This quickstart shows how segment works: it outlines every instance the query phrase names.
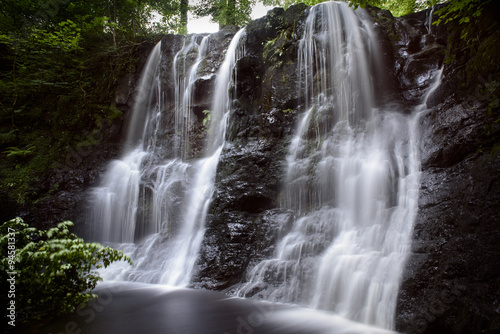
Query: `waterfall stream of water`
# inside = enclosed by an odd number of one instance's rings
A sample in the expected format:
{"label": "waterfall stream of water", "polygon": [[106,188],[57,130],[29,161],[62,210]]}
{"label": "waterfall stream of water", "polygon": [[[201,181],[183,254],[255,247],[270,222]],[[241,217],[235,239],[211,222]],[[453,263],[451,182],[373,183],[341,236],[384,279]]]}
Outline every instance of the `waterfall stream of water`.
{"label": "waterfall stream of water", "polygon": [[[135,264],[133,270],[117,264],[103,273],[104,278],[183,286],[189,284],[192,272],[204,234],[205,217],[212,197],[215,173],[224,142],[226,125],[231,101],[228,90],[233,78],[232,73],[236,60],[241,54],[238,43],[243,33],[242,29],[234,37],[227,51],[225,60],[218,71],[204,157],[195,161],[188,161],[190,130],[192,126],[192,112],[191,108],[198,68],[207,51],[208,36],[201,38],[196,34],[184,40],[184,45],[175,55],[172,72],[174,77],[175,87],[173,142],[165,143],[156,137],[165,113],[163,106],[165,102],[160,83],[161,43],[156,46],[149,57],[142,74],[127,138],[126,150],[121,158],[111,163],[100,187],[93,189],[92,198],[92,209],[89,215],[90,224],[95,229],[94,236],[104,242],[111,242],[131,256]],[[161,156],[165,145],[173,145],[172,157],[166,160]],[[190,65],[187,60],[188,54],[197,52],[196,60]]]}
{"label": "waterfall stream of water", "polygon": [[[442,70],[437,71],[419,106],[408,116],[375,104],[377,75],[380,57],[372,24],[366,12],[360,9],[355,11],[345,3],[329,2],[312,7],[307,17],[298,52],[299,94],[303,111],[288,151],[286,177],[280,199],[281,208],[293,211],[296,218],[290,231],[277,244],[274,256],[249,269],[246,279],[237,292],[239,296],[263,298],[272,301],[287,302],[330,311],[349,319],[387,329],[393,328],[397,295],[404,263],[408,253],[420,186],[419,134],[418,119],[427,109],[426,102],[439,84]],[[168,144],[158,138],[165,114],[166,97],[161,88],[161,43],[154,48],[145,66],[140,82],[123,155],[111,163],[99,187],[93,189],[89,221],[98,240],[111,243],[130,254],[135,264],[133,269],[116,264],[102,274],[105,278],[183,286],[189,284],[205,231],[205,220],[213,195],[215,174],[224,144],[227,124],[232,101],[231,87],[236,87],[233,74],[236,62],[244,54],[239,42],[245,33],[243,28],[232,39],[223,62],[217,73],[204,157],[189,161],[190,133],[193,123],[192,103],[198,69],[206,54],[210,36],[194,35],[186,39],[174,58],[172,72],[175,84],[172,139]],[[166,144],[173,146],[171,157],[163,156]],[[195,62],[186,59],[196,51]]]}
{"label": "waterfall stream of water", "polygon": [[420,181],[418,114],[425,109],[426,100],[439,83],[440,74],[436,75],[435,84],[429,88],[421,106],[410,116],[374,107],[375,70],[379,57],[370,21],[362,10],[353,11],[347,4],[330,2],[311,7],[298,54],[301,83],[299,90],[306,110],[298,123],[295,136],[291,142],[287,159],[287,175],[282,197],[282,207],[293,210],[297,218],[292,229],[277,245],[274,258],[262,261],[248,272],[247,281],[237,292],[239,296],[252,296],[274,301],[297,303],[318,309],[329,310],[349,319],[388,329],[393,327],[397,296],[403,265],[409,250],[411,233],[417,210]]}

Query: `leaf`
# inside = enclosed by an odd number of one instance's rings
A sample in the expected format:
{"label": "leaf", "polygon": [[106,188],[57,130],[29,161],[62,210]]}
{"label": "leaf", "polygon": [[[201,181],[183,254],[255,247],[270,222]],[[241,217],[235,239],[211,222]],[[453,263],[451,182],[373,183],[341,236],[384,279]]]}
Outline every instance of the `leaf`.
{"label": "leaf", "polygon": [[3,153],[7,155],[7,157],[13,157],[20,156],[22,157],[30,155],[34,153],[34,149],[37,148],[33,145],[29,145],[26,149],[21,149],[17,147],[8,147]]}

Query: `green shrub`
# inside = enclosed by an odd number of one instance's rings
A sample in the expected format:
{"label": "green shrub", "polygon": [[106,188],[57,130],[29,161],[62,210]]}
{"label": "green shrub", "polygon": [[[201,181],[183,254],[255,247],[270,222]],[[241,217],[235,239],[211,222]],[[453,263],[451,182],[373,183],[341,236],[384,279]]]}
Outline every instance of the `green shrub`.
{"label": "green shrub", "polygon": [[[30,227],[18,217],[3,224],[0,228],[0,246],[3,254],[0,261],[1,285],[7,284],[7,294],[3,294],[1,298],[7,301],[1,305],[15,305],[15,322],[28,322],[49,315],[56,315],[74,312],[77,306],[95,297],[92,292],[98,281],[103,280],[94,269],[107,266],[114,261],[125,260],[131,264],[131,260],[120,251],[94,243],[87,243],[68,230],[74,224],[68,221],[60,223],[55,227],[45,231]],[[7,321],[12,321],[8,317],[10,311],[6,311]]]}

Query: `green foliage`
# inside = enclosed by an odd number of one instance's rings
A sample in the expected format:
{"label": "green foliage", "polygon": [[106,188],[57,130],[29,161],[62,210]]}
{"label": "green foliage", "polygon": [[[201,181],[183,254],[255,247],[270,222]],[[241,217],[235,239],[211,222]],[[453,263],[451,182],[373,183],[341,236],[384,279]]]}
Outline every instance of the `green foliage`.
{"label": "green foliage", "polygon": [[283,48],[275,47],[276,43],[281,37],[282,39],[283,31],[279,36],[274,39],[267,41],[264,45],[263,55],[265,59],[269,57],[278,56],[276,57],[281,57],[284,51]]}
{"label": "green foliage", "polygon": [[[131,260],[121,252],[95,243],[86,243],[68,230],[74,224],[66,220],[55,227],[45,231],[30,227],[18,217],[3,224],[0,228],[0,248],[3,254],[0,263],[0,268],[2,284],[6,284],[8,278],[15,277],[15,302],[18,319],[25,322],[43,317],[74,312],[76,307],[87,302],[95,296],[91,293],[98,281],[102,280],[94,269],[107,266],[115,261],[124,260],[131,264]],[[1,298],[7,299],[6,292]]]}
{"label": "green foliage", "polygon": [[484,86],[476,90],[477,96],[485,98],[488,107],[488,111],[490,115],[498,117],[495,122],[496,123],[500,122],[500,82],[492,80],[488,82],[483,82]]}
{"label": "green foliage", "polygon": [[[458,66],[465,66],[465,70],[464,77],[461,83],[461,87],[475,91],[478,97],[491,96],[497,95],[498,91],[494,93],[490,86],[491,82],[500,81],[498,76],[500,52],[498,45],[500,41],[500,31],[495,9],[496,4],[489,1],[472,1],[464,0],[462,3],[463,7],[457,7],[455,3],[450,3],[438,11],[441,13],[447,13],[453,10],[452,15],[441,14],[441,24],[447,21],[446,28],[448,30],[447,53],[446,63]],[[484,89],[483,93],[479,92]],[[458,13],[458,8],[461,8]]]}
{"label": "green foliage", "polygon": [[16,134],[18,131],[17,129],[13,129],[5,133],[4,132],[0,132],[0,145],[16,142]]}
{"label": "green foliage", "polygon": [[[150,23],[159,16],[163,18],[164,23],[174,31],[178,29],[180,14],[181,2],[187,3],[187,0],[164,1],[160,0],[57,0],[41,2],[37,0],[8,0],[0,2],[0,32],[8,31],[17,36],[29,37],[33,29],[40,29],[52,32],[65,29],[71,32],[77,27],[80,31],[82,38],[104,34],[112,34],[117,43],[119,39],[132,40],[141,35],[153,33]],[[66,26],[61,27],[60,23],[67,22]],[[185,5],[183,9],[188,10]]]}
{"label": "green foliage", "polygon": [[487,69],[488,65],[495,64],[497,58],[494,54],[498,49],[497,44],[499,40],[494,40],[494,43],[489,43],[493,47],[484,48],[478,53],[476,53],[477,49],[482,42],[482,36],[486,31],[491,30],[498,24],[495,21],[488,24],[482,19],[484,7],[493,1],[491,0],[456,0],[452,1],[442,8],[435,12],[439,19],[432,24],[440,24],[443,22],[448,25],[450,31],[449,46],[447,52],[447,62],[450,63],[457,61],[462,62],[467,59],[468,82],[473,82],[476,80],[471,80],[471,76],[477,77],[485,73],[491,73],[492,68]]}
{"label": "green foliage", "polygon": [[148,23],[153,14],[161,11],[166,23],[162,27],[162,32],[173,32],[176,28],[174,3],[169,1],[170,7],[160,0],[74,0],[54,1],[55,6],[48,8],[36,0],[0,1],[0,193],[9,197],[19,205],[28,205],[40,199],[49,188],[44,181],[55,162],[65,166],[69,158],[68,150],[79,149],[83,142],[90,142],[92,146],[102,139],[102,121],[117,119],[123,114],[113,106],[114,95],[120,81],[126,74],[134,71],[144,41],[158,42],[159,36],[152,35],[156,29]]}
{"label": "green foliage", "polygon": [[45,46],[45,48],[56,48],[66,52],[70,52],[80,50],[79,43],[81,35],[80,34],[81,30],[75,23],[70,20],[66,20],[57,24],[57,29],[50,31],[36,27],[32,27],[30,34],[32,39],[38,43]]}
{"label": "green foliage", "polygon": [[9,147],[2,153],[6,154],[7,157],[23,157],[28,156],[33,154],[34,149],[36,149],[36,146],[32,145],[24,149],[20,149],[17,147]]}
{"label": "green foliage", "polygon": [[[470,22],[472,18],[477,18],[481,16],[484,6],[493,0],[455,0],[449,2],[446,6],[436,11],[436,13],[438,16],[438,20],[433,24],[439,24],[444,21],[446,23],[454,20],[458,20],[459,24],[468,23]],[[463,37],[466,38],[466,35]]]}
{"label": "green foliage", "polygon": [[0,160],[0,189],[9,194],[11,199],[21,205],[28,204],[32,201],[36,200],[39,193],[38,187],[46,176],[48,170],[53,162],[60,154],[55,147],[51,147],[51,139],[37,130],[30,134],[18,130],[24,138],[20,142],[16,135],[13,137],[6,135],[8,145],[17,142],[22,145],[5,149],[2,153],[5,154],[5,158]]}
{"label": "green foliage", "polygon": [[[359,7],[364,8],[368,5],[385,9],[390,10],[394,16],[403,16],[432,6],[443,1],[439,0],[344,0],[345,2],[349,2],[349,5],[355,8]],[[304,3],[310,6],[329,0],[264,0],[264,4],[280,6],[287,8],[291,5],[299,3]]]}
{"label": "green foliage", "polygon": [[165,27],[169,33],[187,34],[187,14],[189,10],[189,0],[173,0],[169,1],[159,0],[148,0],[148,6],[151,10],[150,14],[157,13],[162,15],[161,23],[150,24],[149,26],[160,30],[152,30],[151,33],[165,33]]}
{"label": "green foliage", "polygon": [[210,110],[203,110],[202,112],[205,116],[202,123],[205,128],[205,129],[209,129],[211,118],[212,111]]}
{"label": "green foliage", "polygon": [[229,25],[237,25],[239,26],[247,24],[251,20],[250,16],[252,9],[256,2],[256,0],[201,0],[193,9],[194,14],[200,17],[205,16],[210,16],[213,22],[219,23],[219,27],[223,27]]}

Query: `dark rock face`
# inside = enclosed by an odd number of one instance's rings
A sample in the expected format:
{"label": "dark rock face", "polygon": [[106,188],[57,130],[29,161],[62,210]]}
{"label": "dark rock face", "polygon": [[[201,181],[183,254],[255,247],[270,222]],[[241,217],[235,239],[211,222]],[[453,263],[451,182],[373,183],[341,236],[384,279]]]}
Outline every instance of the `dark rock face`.
{"label": "dark rock face", "polygon": [[369,6],[368,10],[375,23],[375,30],[380,41],[380,47],[385,67],[382,72],[390,74],[389,82],[385,82],[385,92],[389,97],[389,101],[385,98],[383,102],[391,102],[398,101],[401,109],[407,112],[411,110],[414,105],[421,103],[422,96],[433,80],[433,73],[442,67],[445,55],[446,39],[442,27],[430,26],[430,10],[408,15],[404,17],[394,18],[389,11],[380,10]]}
{"label": "dark rock face", "polygon": [[[438,107],[434,113],[426,115],[422,121],[424,130],[422,143],[423,159],[423,172],[418,216],[414,230],[414,239],[411,253],[404,276],[399,298],[397,329],[406,333],[492,333],[499,328],[499,303],[500,269],[498,262],[500,251],[500,218],[500,193],[498,189],[500,153],[488,150],[484,151],[480,148],[491,137],[483,130],[488,121],[484,110],[466,102],[459,103],[447,101]],[[498,126],[495,130],[498,139]]]}
{"label": "dark rock face", "polygon": [[418,217],[415,223],[412,250],[407,263],[398,299],[396,329],[405,333],[500,333],[500,268],[498,264],[500,257],[500,194],[498,187],[500,156],[498,150],[500,139],[499,115],[493,104],[495,92],[486,88],[490,85],[494,85],[499,76],[498,56],[493,56],[483,48],[499,33],[497,10],[491,6],[481,20],[489,32],[481,36],[481,42],[465,55],[461,54],[464,41],[455,37],[462,29],[453,23],[437,32],[436,40],[447,40],[447,53],[453,55],[455,61],[447,63],[444,68],[442,84],[428,102],[435,106],[432,112],[423,116],[421,144],[422,172]]}

